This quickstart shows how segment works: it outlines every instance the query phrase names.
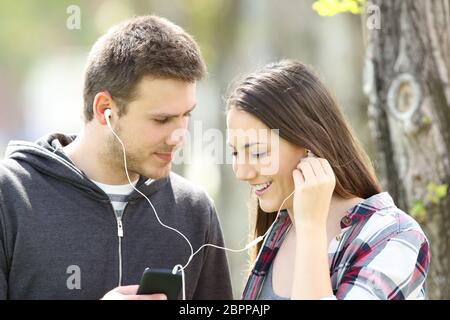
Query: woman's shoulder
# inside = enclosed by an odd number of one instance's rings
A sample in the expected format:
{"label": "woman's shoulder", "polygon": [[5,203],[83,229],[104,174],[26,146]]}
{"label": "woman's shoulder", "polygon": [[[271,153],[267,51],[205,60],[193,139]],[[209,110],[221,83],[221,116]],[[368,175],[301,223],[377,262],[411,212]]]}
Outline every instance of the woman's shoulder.
{"label": "woman's shoulder", "polygon": [[398,238],[400,234],[405,236],[410,235],[418,244],[427,241],[426,236],[418,222],[412,217],[404,211],[397,207],[388,192],[382,192],[364,200],[359,206],[366,209],[359,208],[360,211],[365,211],[367,215],[361,214],[361,218],[358,222],[359,226],[359,232],[357,238],[367,240],[371,239],[371,242],[378,242],[382,240],[388,240],[391,238]]}
{"label": "woman's shoulder", "polygon": [[392,198],[388,193],[384,192],[375,195],[363,201],[354,208],[351,213],[353,223],[346,233],[347,237],[338,256],[335,271],[344,270],[340,273],[336,272],[335,283],[337,299],[422,299],[424,295],[423,285],[429,268],[430,258],[428,241],[421,227],[413,218],[396,206]]}

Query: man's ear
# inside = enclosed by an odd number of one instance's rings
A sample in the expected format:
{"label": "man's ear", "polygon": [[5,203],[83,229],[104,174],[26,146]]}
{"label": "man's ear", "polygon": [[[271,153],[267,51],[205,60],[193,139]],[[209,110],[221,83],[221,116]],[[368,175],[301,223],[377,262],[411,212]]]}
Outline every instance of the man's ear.
{"label": "man's ear", "polygon": [[106,109],[113,109],[115,106],[114,102],[109,92],[105,91],[101,91],[96,94],[93,101],[93,107],[92,105],[94,119],[103,125],[107,125],[106,119],[104,114]]}

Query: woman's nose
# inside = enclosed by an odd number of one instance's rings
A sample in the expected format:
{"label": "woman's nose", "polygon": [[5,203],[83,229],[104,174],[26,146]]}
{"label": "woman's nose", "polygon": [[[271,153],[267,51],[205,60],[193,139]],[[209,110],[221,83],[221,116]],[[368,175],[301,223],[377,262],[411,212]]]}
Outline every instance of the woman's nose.
{"label": "woman's nose", "polygon": [[233,166],[234,171],[237,178],[238,179],[244,181],[250,180],[255,178],[257,174],[257,171],[251,165],[247,164],[241,164],[235,163]]}

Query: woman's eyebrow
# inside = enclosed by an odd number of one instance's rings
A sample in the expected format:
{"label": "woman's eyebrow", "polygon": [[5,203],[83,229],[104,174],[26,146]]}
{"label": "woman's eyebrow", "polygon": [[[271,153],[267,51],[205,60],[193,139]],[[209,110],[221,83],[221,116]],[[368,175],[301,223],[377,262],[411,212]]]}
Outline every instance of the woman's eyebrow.
{"label": "woman's eyebrow", "polygon": [[265,144],[267,143],[257,142],[253,142],[251,143],[247,143],[244,145],[244,149],[246,149],[254,145],[258,145]]}
{"label": "woman's eyebrow", "polygon": [[[258,142],[250,142],[252,143],[247,143],[244,145],[244,149],[247,149],[252,146],[257,145],[264,145],[262,144],[266,145],[266,143]],[[229,142],[228,141],[228,146],[234,149],[236,149],[236,147]]]}

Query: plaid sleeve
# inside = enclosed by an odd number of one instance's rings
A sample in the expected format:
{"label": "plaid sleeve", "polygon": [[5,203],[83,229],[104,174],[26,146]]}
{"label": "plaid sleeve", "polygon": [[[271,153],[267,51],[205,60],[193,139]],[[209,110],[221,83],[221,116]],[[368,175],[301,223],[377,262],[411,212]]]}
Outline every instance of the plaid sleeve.
{"label": "plaid sleeve", "polygon": [[410,299],[423,299],[425,282],[430,260],[428,242],[423,233],[414,229],[396,232],[395,234],[379,239],[371,239],[371,241],[355,243],[359,248],[359,253],[344,274],[335,294],[338,299],[379,299],[383,300]]}

